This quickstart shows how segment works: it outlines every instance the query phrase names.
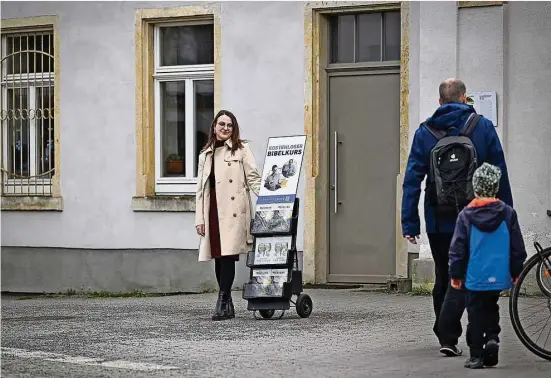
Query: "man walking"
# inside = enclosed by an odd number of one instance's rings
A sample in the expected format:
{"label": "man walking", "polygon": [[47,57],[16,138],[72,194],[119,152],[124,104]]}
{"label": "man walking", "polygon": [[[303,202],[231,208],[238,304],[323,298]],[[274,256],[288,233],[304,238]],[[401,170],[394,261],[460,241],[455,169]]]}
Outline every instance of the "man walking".
{"label": "man walking", "polygon": [[473,199],[472,176],[476,168],[486,162],[499,167],[502,173],[498,194],[498,198],[512,207],[513,203],[505,159],[499,138],[491,121],[477,114],[472,106],[466,104],[466,88],[464,82],[451,78],[441,83],[439,88],[440,106],[415,132],[404,179],[401,217],[403,237],[415,245],[420,234],[420,220],[418,210],[422,182],[427,175],[424,209],[426,230],[435,266],[435,282],[432,294],[436,318],[433,329],[440,342],[442,353],[448,356],[459,356],[463,352],[457,346],[458,340],[462,333],[461,320],[465,307],[465,291],[452,288],[449,282],[448,266],[449,250],[458,213]]}

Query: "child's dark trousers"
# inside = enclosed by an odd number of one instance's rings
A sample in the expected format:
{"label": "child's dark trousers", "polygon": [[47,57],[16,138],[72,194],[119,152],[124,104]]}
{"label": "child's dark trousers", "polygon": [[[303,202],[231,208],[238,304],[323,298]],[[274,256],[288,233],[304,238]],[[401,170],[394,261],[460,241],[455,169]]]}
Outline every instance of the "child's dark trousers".
{"label": "child's dark trousers", "polygon": [[484,345],[490,340],[494,340],[499,343],[499,334],[501,330],[499,324],[499,310],[498,301],[500,297],[500,291],[467,291],[467,307],[468,319],[467,342],[470,349],[470,353],[471,357],[483,357],[484,349]]}

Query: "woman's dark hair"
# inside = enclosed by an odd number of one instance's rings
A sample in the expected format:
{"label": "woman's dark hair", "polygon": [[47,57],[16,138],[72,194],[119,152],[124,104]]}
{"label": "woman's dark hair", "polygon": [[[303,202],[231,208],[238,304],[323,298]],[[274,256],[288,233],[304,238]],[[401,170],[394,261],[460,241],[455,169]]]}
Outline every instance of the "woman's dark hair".
{"label": "woman's dark hair", "polygon": [[240,133],[237,119],[233,113],[227,110],[220,110],[216,115],[213,120],[210,128],[207,142],[203,148],[204,150],[210,147],[214,148],[216,141],[216,137],[215,128],[219,118],[224,115],[229,117],[233,125],[231,137],[230,138],[232,143],[231,151],[233,155],[238,148],[243,148],[243,141],[240,137]]}

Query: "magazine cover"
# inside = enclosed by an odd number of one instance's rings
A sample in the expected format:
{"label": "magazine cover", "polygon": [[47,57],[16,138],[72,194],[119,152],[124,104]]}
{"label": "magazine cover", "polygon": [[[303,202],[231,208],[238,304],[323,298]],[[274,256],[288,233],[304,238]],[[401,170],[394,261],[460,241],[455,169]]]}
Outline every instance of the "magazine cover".
{"label": "magazine cover", "polygon": [[291,236],[284,236],[282,237],[276,237],[256,238],[256,246],[254,256],[254,264],[286,264],[287,262],[288,252],[291,247]]}
{"label": "magazine cover", "polygon": [[298,185],[299,175],[302,163],[305,148],[306,136],[291,136],[287,137],[277,137],[269,138],[267,150],[263,169],[261,187],[259,197],[271,197],[276,196],[280,197],[296,195]]}
{"label": "magazine cover", "polygon": [[256,285],[252,286],[254,291],[253,296],[279,296],[283,295],[283,283],[288,281],[288,271],[287,267],[282,269],[253,269],[253,277],[251,283]]}
{"label": "magazine cover", "polygon": [[290,232],[291,228],[292,214],[292,203],[290,207],[286,204],[276,204],[276,209],[272,206],[257,206],[252,228],[253,232],[262,233],[267,233]]}
{"label": "magazine cover", "polygon": [[290,232],[293,206],[295,200],[303,157],[305,148],[306,136],[290,136],[288,137],[275,137],[269,139],[262,175],[261,187],[256,206],[255,216],[252,229],[252,233]]}

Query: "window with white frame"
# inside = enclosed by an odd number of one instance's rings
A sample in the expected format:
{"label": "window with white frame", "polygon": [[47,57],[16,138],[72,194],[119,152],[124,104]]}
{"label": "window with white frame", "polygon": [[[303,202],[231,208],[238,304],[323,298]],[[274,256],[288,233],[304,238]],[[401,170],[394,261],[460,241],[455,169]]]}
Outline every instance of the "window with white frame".
{"label": "window with white frame", "polygon": [[161,24],[156,25],[154,31],[154,103],[155,125],[155,190],[157,194],[176,194],[195,193],[197,176],[197,158],[208,137],[209,130],[214,114],[214,26],[212,21],[198,21],[193,23]]}
{"label": "window with white frame", "polygon": [[1,33],[1,106],[0,117],[2,128],[0,135],[2,148],[1,163],[2,195],[52,195],[52,178],[55,173],[54,148],[54,47],[53,32],[49,30],[38,30],[16,33]]}

